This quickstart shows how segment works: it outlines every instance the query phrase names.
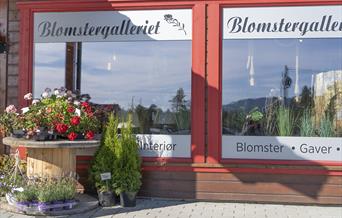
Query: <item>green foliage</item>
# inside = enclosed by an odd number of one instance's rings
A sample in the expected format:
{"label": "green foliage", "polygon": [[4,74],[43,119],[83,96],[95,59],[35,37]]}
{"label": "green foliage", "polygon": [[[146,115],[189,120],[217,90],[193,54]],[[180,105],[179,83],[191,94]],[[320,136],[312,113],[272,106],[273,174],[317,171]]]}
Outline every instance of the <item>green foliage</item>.
{"label": "green foliage", "polygon": [[[36,197],[39,202],[46,202],[57,201],[70,200],[75,198],[76,190],[76,183],[74,179],[72,178],[67,177],[57,180],[48,180],[36,183],[33,184],[33,187],[37,190],[36,193]],[[25,191],[28,188],[24,188]]]}
{"label": "green foliage", "polygon": [[315,136],[315,129],[311,114],[310,110],[307,109],[305,110],[304,111],[300,121],[300,135],[306,137],[310,137]]}
{"label": "green foliage", "polygon": [[260,112],[258,107],[254,107],[248,114],[248,116],[247,114],[248,118],[254,122],[258,122],[261,121],[261,120],[263,117],[264,116],[263,113]]}
{"label": "green foliage", "polygon": [[39,200],[36,198],[38,198],[37,194],[39,189],[38,188],[37,186],[33,185],[27,185],[22,192],[15,192],[14,196],[18,202],[29,202]]}
{"label": "green foliage", "polygon": [[[118,135],[118,119],[111,114],[109,117],[107,124],[105,128],[104,134],[102,135],[101,144],[99,148],[96,152],[94,157],[90,171],[90,177],[91,181],[95,183],[96,188],[100,191],[109,191],[108,189],[107,182],[101,180],[100,173],[111,172],[112,174],[116,171],[115,166],[116,159],[115,158],[115,151],[117,146],[119,142]],[[114,181],[110,181],[111,185]]]}
{"label": "green foliage", "polygon": [[323,116],[320,121],[319,132],[320,137],[334,137],[335,135],[335,133],[332,121],[331,120],[328,116]]}
{"label": "green foliage", "polygon": [[[15,158],[11,156],[5,155],[1,155],[0,158],[0,196],[4,196],[7,193],[11,191],[13,187],[20,187],[24,185],[24,179],[20,173],[15,174],[14,170],[15,162]],[[25,172],[26,166],[27,165],[21,164],[19,166],[23,173]]]}
{"label": "green foliage", "polygon": [[116,159],[115,170],[113,173],[113,188],[117,194],[124,192],[137,192],[141,185],[141,175],[140,168],[141,162],[138,150],[138,145],[135,137],[132,133],[132,120],[129,114],[127,125],[121,129],[121,137],[119,138],[117,146],[115,150],[115,155]]}
{"label": "green foliage", "polygon": [[295,120],[292,113],[291,109],[287,108],[283,107],[285,106],[280,106],[277,111],[277,117],[276,122],[277,120],[277,125],[278,135],[281,136],[292,136],[294,125],[295,127]]}

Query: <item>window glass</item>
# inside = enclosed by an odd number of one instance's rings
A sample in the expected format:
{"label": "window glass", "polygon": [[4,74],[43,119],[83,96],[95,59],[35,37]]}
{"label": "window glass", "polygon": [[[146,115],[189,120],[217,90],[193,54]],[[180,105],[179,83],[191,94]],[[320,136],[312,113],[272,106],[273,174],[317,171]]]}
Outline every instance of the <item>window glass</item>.
{"label": "window glass", "polygon": [[342,136],[342,38],[328,38],[320,39],[269,39],[223,40],[222,99],[222,135],[292,136],[323,136],[338,137]]}
{"label": "window glass", "polygon": [[65,43],[34,43],[34,60],[33,83],[33,93],[34,97],[39,98],[42,92],[47,88],[57,88],[61,87],[65,85],[65,64],[66,48]]}
{"label": "window glass", "polygon": [[190,134],[191,68],[191,41],[142,41],[138,42],[108,42],[82,43],[82,55],[81,92],[89,94],[93,103],[105,106],[112,106],[118,110],[120,114],[124,116],[129,111],[134,111],[133,121],[138,133],[167,134]]}

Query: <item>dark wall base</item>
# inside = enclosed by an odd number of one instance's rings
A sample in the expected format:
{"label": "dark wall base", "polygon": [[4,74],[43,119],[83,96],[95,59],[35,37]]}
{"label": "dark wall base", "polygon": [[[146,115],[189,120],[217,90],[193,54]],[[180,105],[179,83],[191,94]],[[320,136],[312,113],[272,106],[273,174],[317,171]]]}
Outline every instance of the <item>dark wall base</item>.
{"label": "dark wall base", "polygon": [[145,171],[143,174],[143,185],[140,192],[140,196],[186,199],[214,200],[246,202],[260,202],[298,204],[325,204],[342,205],[342,177],[336,176],[314,175],[283,175],[248,173],[209,173],[179,172]]}

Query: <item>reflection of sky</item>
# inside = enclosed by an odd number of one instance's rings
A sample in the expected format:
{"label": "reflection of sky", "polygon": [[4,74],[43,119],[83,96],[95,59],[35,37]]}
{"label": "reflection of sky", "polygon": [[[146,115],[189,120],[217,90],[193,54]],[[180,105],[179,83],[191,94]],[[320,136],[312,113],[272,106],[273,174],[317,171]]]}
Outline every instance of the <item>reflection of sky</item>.
{"label": "reflection of sky", "polygon": [[[241,99],[265,97],[269,95],[271,89],[279,90],[281,85],[281,76],[286,64],[290,69],[289,75],[292,80],[292,84],[289,90],[289,96],[294,96],[295,74],[295,63],[296,51],[298,51],[299,59],[299,91],[306,85],[310,87],[312,75],[322,72],[333,70],[342,70],[342,39],[303,39],[302,43],[295,39],[271,39],[269,40],[223,40],[223,104],[227,104]],[[248,55],[254,55],[255,86],[249,86],[249,73],[246,67],[247,63]]]}
{"label": "reflection of sky", "polygon": [[146,42],[123,42],[83,43],[82,52],[82,80],[81,89],[82,93],[89,93],[94,103],[118,103],[122,107],[127,108],[131,106],[132,100],[135,106],[140,103],[146,106],[154,104],[163,109],[170,108],[170,104],[169,100],[176,94],[177,89],[183,88],[187,97],[185,98],[190,100],[191,78],[191,41],[150,41]]}
{"label": "reflection of sky", "polygon": [[65,43],[36,43],[35,45],[34,67],[33,94],[35,98],[40,97],[41,93],[48,87],[52,89],[57,88],[64,86],[65,82],[65,47]]}

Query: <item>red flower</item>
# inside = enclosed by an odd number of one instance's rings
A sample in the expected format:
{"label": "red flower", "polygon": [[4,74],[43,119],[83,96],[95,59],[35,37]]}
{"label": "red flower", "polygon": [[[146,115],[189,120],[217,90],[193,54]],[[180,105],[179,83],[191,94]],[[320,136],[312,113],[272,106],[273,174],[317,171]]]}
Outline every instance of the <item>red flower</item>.
{"label": "red flower", "polygon": [[79,124],[80,122],[80,117],[79,116],[76,116],[72,117],[70,121],[71,125],[74,125],[75,126]]}
{"label": "red flower", "polygon": [[72,141],[76,139],[77,135],[75,132],[72,132],[67,135],[69,136],[67,136],[70,141]]}
{"label": "red flower", "polygon": [[90,107],[90,104],[87,102],[82,102],[81,105],[82,107],[86,108]]}
{"label": "red flower", "polygon": [[85,110],[86,113],[92,113],[92,109],[89,105],[89,107],[86,107]]}
{"label": "red flower", "polygon": [[72,113],[76,112],[75,111],[75,108],[71,106],[70,105],[67,109],[67,112]]}
{"label": "red flower", "polygon": [[94,137],[94,132],[92,131],[87,131],[85,135],[85,138],[89,140],[93,139]]}
{"label": "red flower", "polygon": [[55,129],[56,129],[58,133],[63,134],[68,130],[68,126],[66,124],[62,124],[60,123],[56,125]]}

